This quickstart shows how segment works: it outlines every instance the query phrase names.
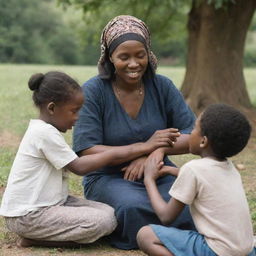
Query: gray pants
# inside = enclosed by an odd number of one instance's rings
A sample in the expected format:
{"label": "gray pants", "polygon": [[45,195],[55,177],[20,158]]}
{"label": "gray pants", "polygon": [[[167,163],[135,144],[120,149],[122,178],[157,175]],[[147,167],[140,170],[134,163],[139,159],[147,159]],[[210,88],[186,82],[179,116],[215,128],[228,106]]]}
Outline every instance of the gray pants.
{"label": "gray pants", "polygon": [[10,231],[14,232],[23,237],[36,240],[47,241],[71,241],[79,243],[91,243],[103,236],[110,234],[116,228],[117,224],[113,208],[105,204],[85,199],[69,196],[64,204],[45,207],[39,210],[31,212],[24,216],[16,217],[5,217],[7,227]]}

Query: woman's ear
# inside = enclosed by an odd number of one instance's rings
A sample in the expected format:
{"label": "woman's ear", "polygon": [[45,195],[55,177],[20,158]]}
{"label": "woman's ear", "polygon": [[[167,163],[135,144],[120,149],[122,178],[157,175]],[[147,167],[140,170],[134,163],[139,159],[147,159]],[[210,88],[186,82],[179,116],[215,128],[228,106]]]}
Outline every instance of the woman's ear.
{"label": "woman's ear", "polygon": [[55,108],[55,103],[53,102],[51,102],[47,104],[47,110],[51,116],[54,112]]}
{"label": "woman's ear", "polygon": [[208,146],[208,138],[205,136],[203,136],[200,143],[200,148],[204,148]]}

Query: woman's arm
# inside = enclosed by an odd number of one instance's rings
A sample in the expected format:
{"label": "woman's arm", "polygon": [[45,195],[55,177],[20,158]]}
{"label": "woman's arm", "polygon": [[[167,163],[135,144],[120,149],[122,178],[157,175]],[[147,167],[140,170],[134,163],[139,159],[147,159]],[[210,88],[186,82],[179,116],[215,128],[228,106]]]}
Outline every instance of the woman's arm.
{"label": "woman's arm", "polygon": [[163,153],[167,155],[176,155],[189,153],[189,145],[188,141],[189,141],[190,134],[181,134],[177,139],[175,143],[174,143],[172,147],[164,147],[163,149]]}
{"label": "woman's arm", "polygon": [[[164,155],[171,155],[188,153],[188,141],[189,135],[184,134],[186,135],[180,135],[179,137],[173,138],[172,145],[168,145],[168,147],[162,147],[155,150],[154,153],[150,154],[150,157],[153,157],[159,161],[163,161]],[[144,163],[146,159],[146,154],[145,157],[134,160],[125,168],[123,168],[124,173],[124,179],[134,181],[142,178],[144,170]],[[178,168],[164,166],[159,172],[159,175],[162,176],[169,174],[176,176],[178,175]]]}

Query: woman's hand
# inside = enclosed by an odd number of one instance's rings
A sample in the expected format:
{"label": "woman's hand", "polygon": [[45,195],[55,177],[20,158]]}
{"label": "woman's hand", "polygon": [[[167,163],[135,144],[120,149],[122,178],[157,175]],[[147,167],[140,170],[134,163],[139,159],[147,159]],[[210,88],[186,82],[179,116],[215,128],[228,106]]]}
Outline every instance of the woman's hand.
{"label": "woman's hand", "polygon": [[145,143],[153,150],[154,150],[160,147],[173,147],[173,146],[177,139],[180,135],[179,130],[175,128],[169,128],[167,129],[161,130],[157,130]]}
{"label": "woman's hand", "polygon": [[144,169],[144,164],[147,158],[147,156],[143,156],[131,161],[129,165],[123,168],[122,167],[122,171],[124,171],[124,179],[131,181],[135,181],[141,179],[143,175]]}

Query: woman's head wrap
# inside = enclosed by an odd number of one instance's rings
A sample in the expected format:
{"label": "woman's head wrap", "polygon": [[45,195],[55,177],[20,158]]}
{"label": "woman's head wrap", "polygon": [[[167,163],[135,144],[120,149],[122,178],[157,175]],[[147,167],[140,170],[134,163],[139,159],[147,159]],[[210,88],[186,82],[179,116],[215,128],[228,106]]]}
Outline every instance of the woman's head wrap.
{"label": "woman's head wrap", "polygon": [[127,15],[122,15],[114,18],[107,24],[103,30],[101,37],[101,55],[98,64],[99,75],[103,78],[112,78],[114,71],[114,67],[109,58],[118,45],[128,40],[136,40],[141,42],[144,44],[148,54],[149,60],[149,65],[153,74],[157,67],[157,59],[153,53],[150,49],[151,44],[150,39],[150,33],[148,28],[144,22],[135,17]]}

